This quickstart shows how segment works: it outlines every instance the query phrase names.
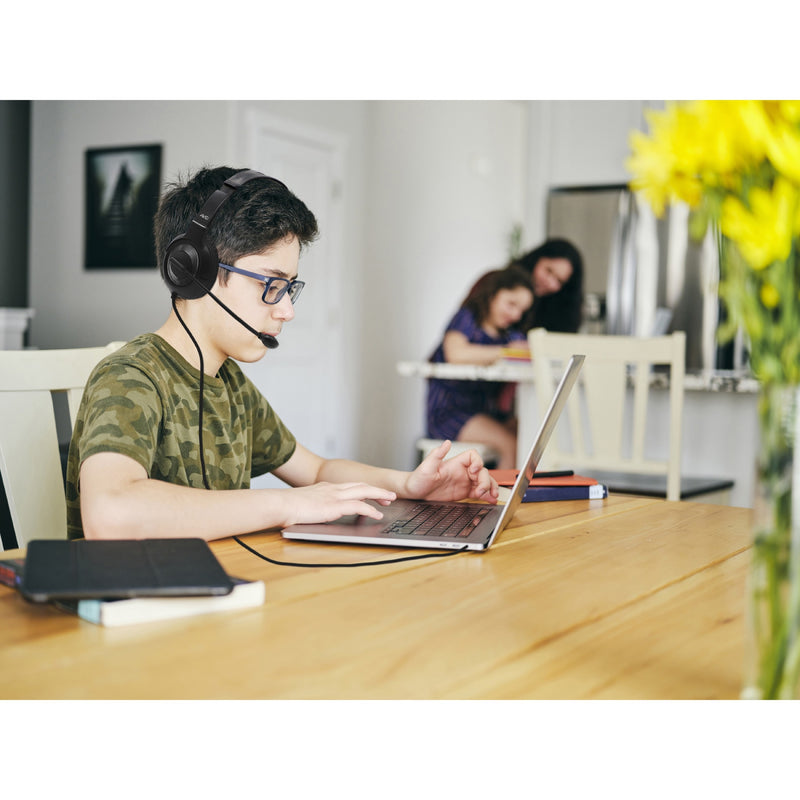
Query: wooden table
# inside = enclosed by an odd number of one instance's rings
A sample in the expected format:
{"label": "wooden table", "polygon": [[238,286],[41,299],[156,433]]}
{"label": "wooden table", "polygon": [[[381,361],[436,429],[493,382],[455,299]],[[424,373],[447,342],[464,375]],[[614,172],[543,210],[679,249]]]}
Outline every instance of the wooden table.
{"label": "wooden table", "polygon": [[[490,551],[382,566],[322,569],[275,566],[257,558],[229,538],[211,545],[230,574],[266,580],[267,602],[260,608],[106,630],[50,607],[26,603],[18,593],[0,586],[0,698],[365,698],[735,698],[739,695],[743,660],[745,581],[749,561],[750,513],[747,509],[614,495],[606,500],[525,504]],[[246,536],[247,543],[271,557],[286,561],[325,562],[381,559],[409,554],[401,549],[291,543],[271,532]]]}

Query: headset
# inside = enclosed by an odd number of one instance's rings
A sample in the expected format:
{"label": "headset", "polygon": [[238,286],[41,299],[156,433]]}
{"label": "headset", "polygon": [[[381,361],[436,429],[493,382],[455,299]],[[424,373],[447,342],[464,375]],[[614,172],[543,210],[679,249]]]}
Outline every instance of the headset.
{"label": "headset", "polygon": [[207,294],[231,316],[261,341],[269,350],[278,347],[278,340],[273,336],[257,331],[218,299],[211,291],[218,275],[219,259],[216,248],[207,234],[210,225],[220,208],[236,190],[253,179],[267,177],[263,173],[253,170],[241,170],[225,180],[222,186],[213,192],[201,209],[192,219],[185,233],[176,237],[168,244],[161,266],[161,276],[174,297],[197,299]]}
{"label": "headset", "polygon": [[223,185],[208,198],[202,208],[192,219],[185,233],[174,238],[167,247],[161,266],[162,277],[171,292],[184,299],[195,299],[201,297],[210,291],[217,277],[219,268],[219,260],[216,248],[207,235],[208,228],[221,207],[236,190],[253,179],[267,177],[262,173],[252,170],[244,170],[236,173],[224,181]]}

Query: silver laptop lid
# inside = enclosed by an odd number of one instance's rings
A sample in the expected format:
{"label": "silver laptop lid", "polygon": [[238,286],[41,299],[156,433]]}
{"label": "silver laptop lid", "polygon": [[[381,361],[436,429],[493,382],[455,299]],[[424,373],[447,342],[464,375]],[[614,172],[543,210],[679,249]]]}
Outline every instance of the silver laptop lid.
{"label": "silver laptop lid", "polygon": [[486,546],[490,547],[498,533],[502,531],[516,512],[521,502],[539,463],[546,446],[559,419],[585,360],[585,355],[575,354],[570,359],[555,392],[548,409],[541,423],[539,431],[532,444],[525,461],[518,475],[502,513]]}

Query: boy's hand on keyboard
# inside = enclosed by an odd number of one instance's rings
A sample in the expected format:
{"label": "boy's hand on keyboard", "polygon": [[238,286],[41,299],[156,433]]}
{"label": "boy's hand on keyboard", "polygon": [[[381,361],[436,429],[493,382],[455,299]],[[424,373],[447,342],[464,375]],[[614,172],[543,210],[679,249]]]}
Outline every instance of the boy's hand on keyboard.
{"label": "boy's hand on keyboard", "polygon": [[370,500],[381,505],[389,505],[396,497],[395,493],[382,488],[359,482],[339,483],[320,482],[310,486],[287,489],[274,489],[275,495],[286,500],[286,524],[328,522],[344,516],[356,514],[378,520],[383,519],[383,513],[365,500]]}
{"label": "boy's hand on keyboard", "polygon": [[409,474],[406,484],[405,497],[444,501],[454,501],[468,499],[485,501],[494,504],[498,499],[498,485],[490,475],[477,452],[473,450],[464,452],[450,459],[444,460],[450,448],[450,442],[447,441],[431,452],[413,472]]}

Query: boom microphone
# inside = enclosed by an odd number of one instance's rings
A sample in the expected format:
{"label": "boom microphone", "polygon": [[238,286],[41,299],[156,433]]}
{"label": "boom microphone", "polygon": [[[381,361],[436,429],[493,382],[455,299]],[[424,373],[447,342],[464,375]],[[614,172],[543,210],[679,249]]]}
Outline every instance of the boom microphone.
{"label": "boom microphone", "polygon": [[260,332],[252,327],[241,318],[219,299],[210,291],[206,293],[224,310],[245,328],[258,338],[265,347],[269,349],[274,349],[279,346],[279,342],[276,337],[270,334]]}
{"label": "boom microphone", "polygon": [[263,345],[269,349],[276,349],[279,345],[279,341],[273,335],[260,332],[256,334],[261,341]]}

